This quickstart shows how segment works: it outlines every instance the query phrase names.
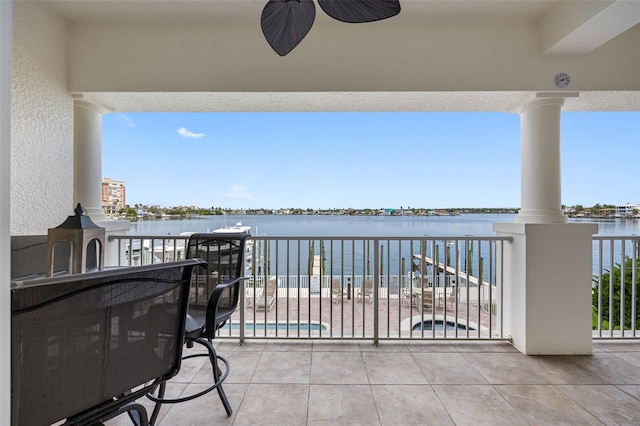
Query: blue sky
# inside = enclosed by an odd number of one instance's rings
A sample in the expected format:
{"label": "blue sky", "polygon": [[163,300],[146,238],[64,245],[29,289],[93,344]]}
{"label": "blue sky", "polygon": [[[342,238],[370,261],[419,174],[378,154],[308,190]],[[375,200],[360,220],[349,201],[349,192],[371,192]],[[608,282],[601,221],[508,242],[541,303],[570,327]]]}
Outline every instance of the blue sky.
{"label": "blue sky", "polygon": [[[382,208],[417,207],[434,208],[457,207],[520,207],[520,119],[517,114],[499,113],[386,113],[116,113],[103,116],[103,176],[126,182],[127,204],[237,208]],[[640,203],[640,113],[566,113],[562,114],[562,203],[569,205]]]}

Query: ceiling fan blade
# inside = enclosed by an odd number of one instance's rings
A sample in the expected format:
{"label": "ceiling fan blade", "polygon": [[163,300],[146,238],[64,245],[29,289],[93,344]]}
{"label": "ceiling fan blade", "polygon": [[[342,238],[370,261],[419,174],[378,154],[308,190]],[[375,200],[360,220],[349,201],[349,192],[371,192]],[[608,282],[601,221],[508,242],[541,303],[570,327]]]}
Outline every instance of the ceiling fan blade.
{"label": "ceiling fan blade", "polygon": [[399,0],[317,0],[323,11],[333,18],[340,21],[350,23],[358,23],[371,22],[386,19],[397,15],[401,9]]}
{"label": "ceiling fan blade", "polygon": [[308,33],[314,22],[316,12],[313,0],[269,0],[262,11],[261,20],[261,25],[264,36],[270,45],[280,56],[284,56],[296,47]]}

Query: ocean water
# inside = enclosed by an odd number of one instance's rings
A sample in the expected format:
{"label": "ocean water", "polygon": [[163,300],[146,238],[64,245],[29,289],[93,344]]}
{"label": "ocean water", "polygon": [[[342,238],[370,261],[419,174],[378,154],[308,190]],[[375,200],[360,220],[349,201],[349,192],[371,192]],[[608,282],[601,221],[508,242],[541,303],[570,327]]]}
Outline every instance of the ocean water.
{"label": "ocean water", "polygon": [[[134,235],[178,235],[183,232],[206,232],[239,222],[252,228],[252,235],[280,236],[357,237],[363,236],[380,237],[467,236],[496,236],[492,229],[492,224],[498,222],[515,222],[515,214],[463,214],[455,216],[361,216],[289,215],[251,215],[203,216],[181,219],[153,220],[141,221],[133,223],[128,233]],[[597,235],[610,236],[621,236],[640,235],[640,220],[614,219],[569,219],[573,223],[597,223],[599,228]]]}

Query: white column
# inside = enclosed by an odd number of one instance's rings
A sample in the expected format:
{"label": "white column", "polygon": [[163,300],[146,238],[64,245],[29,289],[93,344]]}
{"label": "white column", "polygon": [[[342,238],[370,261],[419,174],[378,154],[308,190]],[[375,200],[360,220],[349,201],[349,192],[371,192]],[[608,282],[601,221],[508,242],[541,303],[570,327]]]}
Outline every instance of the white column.
{"label": "white column", "polygon": [[75,99],[74,106],[74,206],[80,202],[94,222],[99,222],[109,220],[102,208],[102,135],[101,124],[102,114],[110,111],[102,106],[80,99]]}
{"label": "white column", "polygon": [[74,206],[80,202],[97,226],[105,228],[106,244],[104,248],[104,266],[114,266],[119,264],[117,243],[108,241],[109,235],[126,233],[130,227],[130,222],[122,220],[114,221],[109,221],[102,208],[102,131],[101,127],[102,119],[102,114],[114,111],[104,107],[77,97],[74,102]]}
{"label": "white column", "polygon": [[12,0],[0,1],[0,197],[4,202],[0,204],[0,424],[5,425],[10,424],[10,403],[11,399],[10,388],[10,357],[11,339],[10,316],[10,186],[11,118],[11,92],[12,50],[13,46],[12,35]]}
{"label": "white column", "polygon": [[560,145],[561,111],[564,102],[564,98],[537,98],[524,105],[520,111],[521,123],[521,208],[516,219],[519,223],[567,223],[567,218],[562,211],[561,200],[561,166]]}
{"label": "white column", "polygon": [[521,120],[521,209],[514,223],[494,223],[493,228],[497,235],[511,237],[513,242],[504,246],[502,271],[503,275],[504,315],[505,333],[511,336],[513,345],[524,354],[588,354],[592,352],[591,293],[592,259],[592,235],[597,232],[597,225],[569,223],[561,208],[560,139],[560,117],[564,99],[555,94],[539,94],[520,110]]}

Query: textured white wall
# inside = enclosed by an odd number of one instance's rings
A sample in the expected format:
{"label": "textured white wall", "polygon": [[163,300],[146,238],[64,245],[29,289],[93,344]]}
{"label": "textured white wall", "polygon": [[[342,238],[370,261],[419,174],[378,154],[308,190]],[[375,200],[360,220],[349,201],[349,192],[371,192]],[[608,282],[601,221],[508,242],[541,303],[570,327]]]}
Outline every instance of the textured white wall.
{"label": "textured white wall", "polygon": [[68,215],[73,214],[73,101],[67,89],[66,48],[68,33],[65,21],[46,8],[33,2],[15,2],[14,7],[13,36],[14,40],[12,92],[11,143],[11,235],[45,234],[49,228],[59,225]]}
{"label": "textured white wall", "polygon": [[10,424],[10,398],[11,393],[10,378],[11,373],[10,350],[11,346],[10,327],[10,232],[10,209],[6,201],[9,197],[10,191],[10,119],[11,111],[10,107],[11,79],[12,23],[12,1],[1,1],[0,6],[0,197],[3,201],[0,206],[0,424]]}

